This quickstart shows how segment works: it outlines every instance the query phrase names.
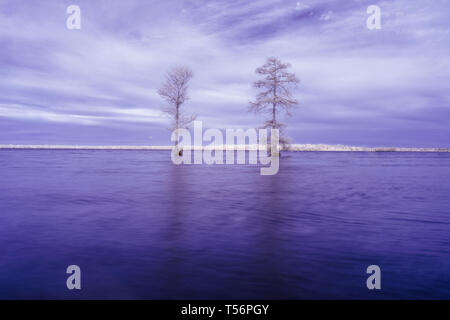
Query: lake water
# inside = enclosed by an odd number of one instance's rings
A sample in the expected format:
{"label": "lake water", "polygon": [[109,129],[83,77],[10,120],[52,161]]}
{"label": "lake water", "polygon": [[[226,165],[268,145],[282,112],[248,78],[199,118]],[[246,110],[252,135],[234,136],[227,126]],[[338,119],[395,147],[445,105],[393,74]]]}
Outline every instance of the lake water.
{"label": "lake water", "polygon": [[[283,153],[278,175],[261,177],[258,165],[172,165],[169,152],[160,151],[68,150],[0,150],[0,298],[70,298],[221,299],[414,298],[450,298],[450,153],[367,153],[327,152]],[[82,269],[82,291],[66,289],[66,268],[74,263]],[[382,290],[368,290],[366,268],[370,265],[380,265]]]}

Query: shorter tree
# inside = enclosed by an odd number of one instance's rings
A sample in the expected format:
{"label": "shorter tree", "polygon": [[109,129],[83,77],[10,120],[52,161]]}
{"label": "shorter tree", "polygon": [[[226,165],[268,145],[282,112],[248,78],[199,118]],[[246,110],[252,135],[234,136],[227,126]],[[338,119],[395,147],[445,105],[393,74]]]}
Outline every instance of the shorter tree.
{"label": "shorter tree", "polygon": [[250,101],[249,111],[257,113],[268,113],[270,117],[262,127],[267,128],[278,129],[280,133],[280,143],[284,148],[288,143],[288,139],[282,135],[285,125],[278,120],[278,115],[282,110],[291,117],[291,111],[299,102],[291,96],[291,89],[297,87],[299,81],[294,73],[290,73],[286,70],[291,66],[289,63],[283,63],[277,58],[273,57],[269,57],[264,65],[256,69],[255,72],[263,77],[254,83],[254,87],[262,90],[257,95],[255,101]]}
{"label": "shorter tree", "polygon": [[[171,131],[183,128],[187,128],[196,118],[196,115],[186,115],[183,109],[181,110],[182,105],[188,100],[187,89],[188,91],[188,84],[193,75],[192,70],[187,67],[177,67],[167,73],[165,82],[161,86],[158,91],[158,93],[168,104],[161,109],[173,120],[173,122],[170,128]],[[178,136],[176,136],[175,146],[178,146]],[[180,154],[183,152],[180,149]]]}

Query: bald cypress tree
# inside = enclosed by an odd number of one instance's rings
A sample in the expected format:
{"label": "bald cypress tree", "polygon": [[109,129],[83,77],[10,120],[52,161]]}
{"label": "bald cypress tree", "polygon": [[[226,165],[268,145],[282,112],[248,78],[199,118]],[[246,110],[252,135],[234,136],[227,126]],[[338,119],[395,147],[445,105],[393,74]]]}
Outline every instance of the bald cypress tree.
{"label": "bald cypress tree", "polygon": [[256,73],[261,76],[260,80],[254,82],[254,87],[260,90],[254,101],[250,101],[249,110],[258,113],[263,113],[268,114],[268,118],[264,123],[263,128],[279,129],[280,135],[280,143],[282,147],[286,147],[288,140],[282,133],[285,126],[279,119],[279,114],[284,113],[291,117],[291,111],[299,102],[292,97],[291,90],[298,86],[299,81],[295,74],[288,72],[288,68],[292,65],[283,62],[277,58],[273,57],[268,57],[265,64],[255,70]]}
{"label": "bald cypress tree", "polygon": [[[167,73],[165,81],[158,90],[158,94],[168,103],[162,109],[173,121],[170,129],[173,131],[179,129],[186,128],[196,119],[196,115],[187,115],[182,108],[182,107],[188,99],[188,94],[187,94],[189,82],[193,76],[192,70],[186,67],[177,67]],[[178,149],[178,135],[177,133],[175,145]],[[178,153],[182,154],[182,148]]]}

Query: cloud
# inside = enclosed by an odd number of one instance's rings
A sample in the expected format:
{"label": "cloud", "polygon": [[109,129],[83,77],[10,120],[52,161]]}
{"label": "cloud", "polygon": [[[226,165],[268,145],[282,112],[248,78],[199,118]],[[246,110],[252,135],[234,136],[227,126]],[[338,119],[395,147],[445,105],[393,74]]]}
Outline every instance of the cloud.
{"label": "cloud", "polygon": [[[190,99],[186,107],[190,112],[197,113],[207,127],[258,126],[263,119],[246,112],[248,101],[257,93],[251,86],[257,77],[254,71],[269,56],[276,56],[291,63],[301,82],[297,95],[301,105],[292,118],[287,119],[289,133],[296,142],[326,142],[341,138],[341,143],[348,143],[348,134],[338,135],[345,129],[358,128],[360,137],[384,145],[395,144],[397,135],[380,135],[380,140],[373,139],[372,132],[393,129],[406,133],[417,128],[418,122],[426,129],[434,123],[443,132],[449,128],[447,118],[450,102],[447,86],[450,75],[450,64],[447,58],[450,44],[447,12],[450,5],[445,1],[378,1],[382,15],[382,29],[374,31],[366,29],[367,9],[371,1],[268,1],[199,1],[149,2],[137,0],[127,1],[78,1],[82,14],[82,30],[66,30],[66,4],[59,1],[34,2],[4,0],[0,5],[0,90],[0,118],[31,121],[43,128],[55,122],[86,126],[111,127],[119,124],[136,125],[136,132],[142,132],[142,123],[149,123],[148,135],[166,137],[159,143],[167,143],[169,133],[157,134],[168,120],[161,115],[160,108],[163,103],[156,92],[167,70],[176,65],[189,65],[196,73],[190,87]],[[440,134],[423,129],[422,134],[429,137],[431,146],[444,143]],[[65,128],[55,127],[56,133],[64,144]],[[2,144],[12,137],[9,133],[0,138]],[[115,130],[110,138],[113,145],[118,139]],[[128,132],[131,145],[136,136]],[[303,135],[302,128],[308,128],[308,136]]]}

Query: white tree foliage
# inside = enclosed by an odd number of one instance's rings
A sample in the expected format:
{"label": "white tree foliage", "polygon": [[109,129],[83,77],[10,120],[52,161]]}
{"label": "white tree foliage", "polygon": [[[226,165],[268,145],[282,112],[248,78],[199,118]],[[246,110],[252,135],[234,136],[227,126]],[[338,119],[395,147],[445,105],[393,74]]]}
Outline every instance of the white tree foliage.
{"label": "white tree foliage", "polygon": [[269,119],[265,121],[263,128],[271,128],[280,130],[280,142],[283,146],[288,143],[287,138],[283,137],[281,134],[285,125],[278,120],[278,116],[280,112],[284,111],[287,115],[291,116],[291,111],[299,102],[292,97],[291,90],[297,87],[299,81],[294,73],[291,73],[286,70],[291,66],[289,63],[283,63],[277,58],[273,57],[269,57],[264,65],[254,70],[257,74],[262,76],[262,79],[254,82],[254,87],[261,90],[256,97],[255,101],[250,101],[249,110],[258,113],[266,113],[270,115]]}
{"label": "white tree foliage", "polygon": [[168,103],[161,110],[166,113],[173,121],[170,129],[172,130],[186,128],[196,119],[196,115],[187,115],[181,108],[184,103],[189,99],[187,94],[189,81],[193,76],[192,70],[186,67],[177,67],[167,73],[165,81],[158,90],[158,94]]}

